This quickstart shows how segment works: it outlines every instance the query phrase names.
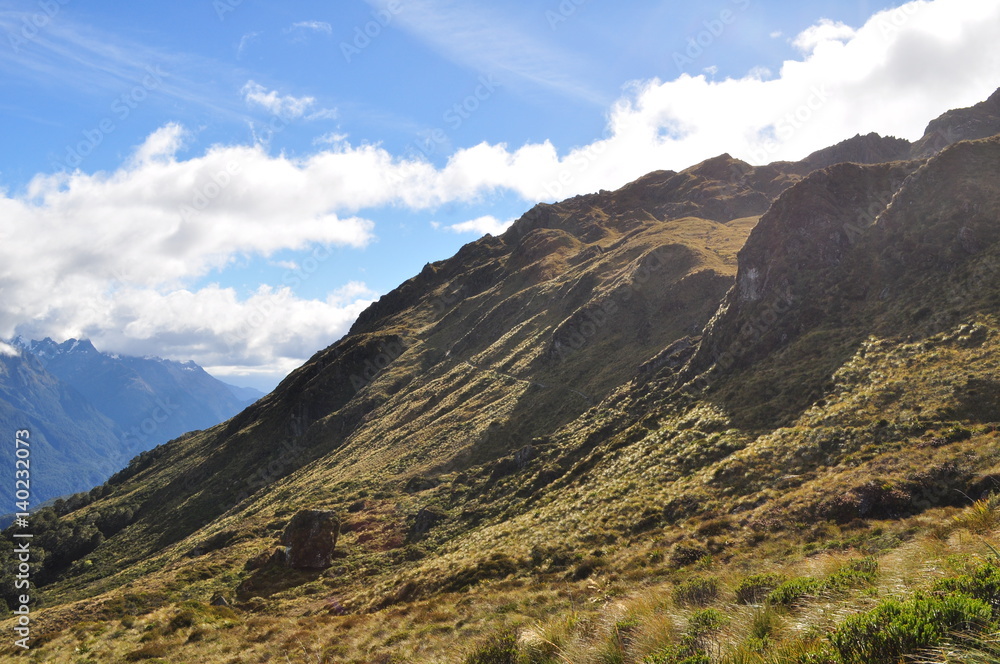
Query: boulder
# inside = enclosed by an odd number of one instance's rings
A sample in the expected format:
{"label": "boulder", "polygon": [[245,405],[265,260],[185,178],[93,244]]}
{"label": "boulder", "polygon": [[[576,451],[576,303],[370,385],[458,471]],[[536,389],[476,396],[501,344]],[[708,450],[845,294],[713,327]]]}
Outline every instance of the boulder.
{"label": "boulder", "polygon": [[282,542],[287,548],[287,566],[297,569],[323,569],[330,565],[340,531],[340,521],[333,511],[325,510],[304,510],[295,514],[283,532]]}

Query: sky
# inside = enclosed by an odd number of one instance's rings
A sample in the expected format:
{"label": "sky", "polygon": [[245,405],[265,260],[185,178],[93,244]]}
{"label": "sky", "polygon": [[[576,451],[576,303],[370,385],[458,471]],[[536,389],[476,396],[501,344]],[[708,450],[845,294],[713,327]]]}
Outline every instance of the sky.
{"label": "sky", "polygon": [[862,132],[918,139],[928,121],[948,109],[973,105],[1000,87],[1000,4],[992,0],[929,0],[920,2],[731,0],[690,3],[655,0],[510,0],[494,4],[463,0],[342,0],[338,2],[251,0],[177,0],[171,3],[125,3],[96,0],[0,0],[0,338],[89,338],[103,351],[195,361],[227,382],[269,390],[292,369],[345,334],[364,308],[433,261],[446,258],[485,233],[497,234],[535,204],[622,186],[654,169],[679,170],[725,152],[754,164],[801,157]]}

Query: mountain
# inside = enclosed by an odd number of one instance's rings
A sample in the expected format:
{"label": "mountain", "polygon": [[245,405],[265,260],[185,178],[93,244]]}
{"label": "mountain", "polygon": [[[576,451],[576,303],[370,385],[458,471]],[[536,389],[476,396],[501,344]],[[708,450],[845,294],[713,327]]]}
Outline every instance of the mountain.
{"label": "mountain", "polygon": [[61,343],[46,338],[40,341],[15,340],[15,345],[23,348],[38,358],[48,371],[87,396],[94,405],[126,432],[128,451],[133,455],[191,431],[209,427],[227,419],[255,400],[256,391],[247,391],[248,396],[240,398],[232,387],[211,376],[192,361],[181,363],[154,357],[134,357],[100,352],[87,340],[70,339]]}
{"label": "mountain", "polygon": [[[49,373],[34,356],[26,353],[0,353],[0,427],[13,440],[14,432],[27,429],[30,433],[30,501],[33,508],[50,498],[88,489],[102,482],[127,463],[133,454],[121,444],[124,433],[116,423],[100,411],[78,391]],[[13,479],[13,442],[11,442],[11,481],[0,485],[0,499],[5,511],[15,512],[15,490]]]}
{"label": "mountain", "polygon": [[239,401],[245,405],[248,405],[266,395],[265,393],[255,388],[238,386],[227,383],[223,383]]}
{"label": "mountain", "polygon": [[[26,428],[32,431],[36,469],[32,474],[32,507],[38,507],[42,502],[95,487],[127,464],[137,454],[193,430],[207,428],[227,419],[255,400],[257,391],[229,386],[214,378],[193,362],[181,363],[160,359],[112,355],[97,351],[89,341],[71,339],[59,344],[47,338],[38,342],[17,338],[8,346],[13,352],[0,355],[5,370],[0,376],[0,411],[9,431]],[[0,487],[0,497],[13,513],[13,486]]]}
{"label": "mountain", "polygon": [[994,613],[1000,502],[989,494],[998,484],[1000,313],[1000,136],[979,136],[1000,124],[995,94],[986,103],[942,115],[919,142],[861,135],[798,161],[752,166],[724,154],[680,172],[657,170],[624,187],[533,207],[499,237],[486,236],[424,269],[364,311],[347,336],[320,351],[267,395],[228,421],[148,450],[91,494],[63,502],[35,518],[36,545],[49,553],[36,578],[48,607],[31,618],[50,661],[73,661],[82,645],[103,661],[173,657],[180,661],[262,661],[287,655],[306,661],[427,662],[897,662],[959,630],[1000,630]]}

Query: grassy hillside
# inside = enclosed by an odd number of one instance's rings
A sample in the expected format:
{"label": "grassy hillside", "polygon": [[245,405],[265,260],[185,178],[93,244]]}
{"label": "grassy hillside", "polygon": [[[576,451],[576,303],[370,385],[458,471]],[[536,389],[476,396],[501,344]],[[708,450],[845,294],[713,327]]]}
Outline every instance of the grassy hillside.
{"label": "grassy hillside", "polygon": [[[896,662],[904,655],[968,662],[993,639],[1000,615],[998,463],[1000,303],[995,284],[1000,261],[1000,137],[956,144],[927,161],[834,165],[802,177],[772,166],[755,169],[724,156],[679,173],[657,172],[621,189],[534,208],[501,237],[485,237],[406,282],[362,315],[349,336],[319,353],[268,396],[231,421],[146,452],[102,488],[35,519],[39,546],[52,556],[43,566],[33,659],[48,662],[426,662],[511,663]],[[290,518],[302,509],[332,509],[342,522],[336,556],[326,569],[290,569],[275,552]],[[233,606],[208,606],[220,594]]]}

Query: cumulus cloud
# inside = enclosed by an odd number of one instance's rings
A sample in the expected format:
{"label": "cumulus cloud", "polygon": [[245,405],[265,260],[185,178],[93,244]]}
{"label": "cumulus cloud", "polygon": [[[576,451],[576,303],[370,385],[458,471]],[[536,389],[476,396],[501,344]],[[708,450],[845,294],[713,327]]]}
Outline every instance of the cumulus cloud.
{"label": "cumulus cloud", "polygon": [[[272,365],[284,358],[297,363],[344,332],[358,312],[375,297],[360,285],[322,301],[297,299],[293,289],[310,278],[335,246],[364,247],[374,239],[374,222],[343,211],[357,206],[353,193],[324,185],[318,167],[269,156],[258,146],[212,147],[201,156],[183,161],[175,158],[184,130],[170,124],[151,135],[118,172],[90,174],[81,172],[36,176],[22,196],[0,195],[0,216],[4,221],[0,251],[0,338],[20,333],[30,337],[89,337],[116,351],[149,353],[195,359],[198,363]],[[313,252],[285,274],[280,284],[240,300],[233,291],[211,287],[190,291],[187,285],[244,257],[267,256],[282,250]],[[233,328],[264,315],[266,320],[250,327],[244,336],[233,336]],[[322,171],[336,183],[338,166],[327,160]],[[30,257],[31,270],[24,269],[24,257]]]}
{"label": "cumulus cloud", "polygon": [[501,221],[491,215],[486,215],[471,220],[449,225],[443,225],[437,222],[432,222],[432,226],[436,229],[444,230],[456,233],[474,233],[481,236],[486,234],[490,234],[496,236],[500,235],[504,232],[514,223],[515,219],[510,219],[506,221]]}
{"label": "cumulus cloud", "polygon": [[792,42],[795,47],[805,53],[812,53],[817,46],[831,42],[845,42],[856,36],[855,30],[842,22],[835,22],[829,19],[821,19],[819,23],[809,27],[798,35]]}
{"label": "cumulus cloud", "polygon": [[280,95],[276,90],[268,90],[262,85],[250,79],[240,91],[247,106],[257,106],[282,119],[296,119],[304,116],[308,119],[334,119],[337,115],[336,109],[322,109],[312,110],[316,105],[316,99],[310,96],[300,97],[289,95]]}

